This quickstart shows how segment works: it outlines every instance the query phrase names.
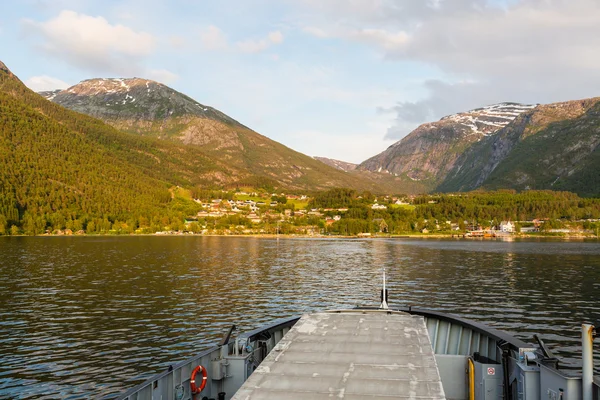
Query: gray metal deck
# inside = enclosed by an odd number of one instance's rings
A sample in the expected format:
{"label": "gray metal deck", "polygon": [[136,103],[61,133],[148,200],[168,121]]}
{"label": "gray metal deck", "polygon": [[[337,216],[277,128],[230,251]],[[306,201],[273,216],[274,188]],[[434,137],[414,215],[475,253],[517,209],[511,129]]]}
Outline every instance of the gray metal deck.
{"label": "gray metal deck", "polygon": [[365,399],[371,400],[408,399],[446,399],[428,332],[422,317],[400,312],[374,311],[361,311],[326,312],[304,315],[283,338],[231,399],[238,400],[285,400],[330,399],[334,398],[350,400]]}

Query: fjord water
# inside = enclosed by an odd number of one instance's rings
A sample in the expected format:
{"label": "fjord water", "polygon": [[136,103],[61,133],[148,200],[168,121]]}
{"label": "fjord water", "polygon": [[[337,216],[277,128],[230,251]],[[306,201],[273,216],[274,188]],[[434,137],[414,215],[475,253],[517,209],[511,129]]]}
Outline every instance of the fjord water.
{"label": "fjord water", "polygon": [[23,237],[0,239],[0,398],[108,398],[214,343],[231,324],[248,331],[274,319],[322,309],[378,304],[382,267],[387,269],[392,306],[415,306],[457,314],[513,333],[527,342],[537,332],[555,352],[576,366],[581,322],[600,324],[600,243],[596,241],[490,241],[389,239],[361,240],[275,239],[216,237]]}

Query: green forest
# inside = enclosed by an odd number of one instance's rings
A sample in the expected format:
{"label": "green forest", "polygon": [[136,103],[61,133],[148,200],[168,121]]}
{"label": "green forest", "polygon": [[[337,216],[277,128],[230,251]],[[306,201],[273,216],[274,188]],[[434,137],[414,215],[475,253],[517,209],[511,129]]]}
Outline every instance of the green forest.
{"label": "green forest", "polygon": [[332,224],[331,232],[346,235],[354,235],[365,232],[377,233],[381,231],[381,223],[385,220],[386,232],[396,234],[419,232],[425,229],[432,232],[450,232],[453,222],[462,231],[473,225],[491,226],[497,225],[502,221],[531,221],[535,219],[549,221],[547,227],[562,227],[565,223],[580,221],[583,228],[596,229],[600,215],[600,198],[581,198],[575,194],[567,192],[541,191],[525,191],[518,193],[513,190],[503,190],[491,192],[476,191],[467,193],[422,195],[412,199],[410,206],[396,205],[390,199],[380,198],[378,204],[386,205],[387,209],[373,209],[371,205],[376,197],[369,192],[359,193],[350,189],[334,189],[317,195],[311,201],[309,207],[334,209],[326,213],[333,215],[341,208],[347,208],[340,220]]}
{"label": "green forest", "polygon": [[[189,229],[195,233],[207,228],[209,233],[220,234],[238,234],[249,233],[318,234],[353,236],[366,233],[399,235],[414,234],[460,234],[472,229],[498,227],[502,221],[512,221],[517,227],[526,226],[532,227],[535,220],[539,226],[535,234],[550,234],[553,229],[570,228],[580,232],[587,231],[594,236],[600,228],[600,199],[590,198],[581,198],[575,194],[567,192],[539,191],[526,191],[519,193],[513,190],[503,190],[491,192],[478,191],[469,193],[424,195],[415,197],[403,196],[376,196],[369,192],[358,192],[352,189],[338,188],[323,192],[315,193],[306,207],[298,208],[293,201],[287,200],[282,196],[270,196],[263,192],[263,202],[256,214],[263,216],[261,223],[253,223],[244,215],[226,215],[218,218],[204,217],[195,219]],[[197,195],[208,203],[213,199],[221,199],[222,203],[240,198],[235,192],[197,190]],[[264,204],[270,201],[277,201],[276,205]]]}

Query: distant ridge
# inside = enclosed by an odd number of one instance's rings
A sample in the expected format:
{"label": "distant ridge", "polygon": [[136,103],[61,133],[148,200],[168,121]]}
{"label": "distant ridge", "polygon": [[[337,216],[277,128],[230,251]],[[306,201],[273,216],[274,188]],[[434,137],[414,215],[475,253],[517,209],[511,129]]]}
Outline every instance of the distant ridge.
{"label": "distant ridge", "polygon": [[355,170],[357,166],[357,164],[355,164],[343,161],[322,157],[315,156],[314,159],[315,159],[340,170],[347,172]]}

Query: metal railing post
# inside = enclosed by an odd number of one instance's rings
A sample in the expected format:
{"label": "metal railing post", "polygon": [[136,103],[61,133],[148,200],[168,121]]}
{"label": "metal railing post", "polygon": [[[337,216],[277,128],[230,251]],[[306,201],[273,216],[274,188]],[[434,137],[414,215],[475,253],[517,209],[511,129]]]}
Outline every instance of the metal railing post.
{"label": "metal railing post", "polygon": [[594,326],[590,324],[582,324],[582,400],[593,400],[593,340]]}

